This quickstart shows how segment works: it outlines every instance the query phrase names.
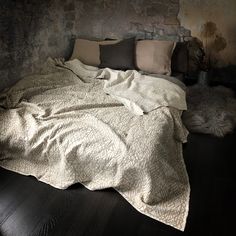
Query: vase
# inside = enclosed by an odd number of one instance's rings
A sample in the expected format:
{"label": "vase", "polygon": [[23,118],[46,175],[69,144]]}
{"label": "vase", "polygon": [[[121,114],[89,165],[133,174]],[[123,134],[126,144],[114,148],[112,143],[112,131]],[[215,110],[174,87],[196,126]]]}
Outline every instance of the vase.
{"label": "vase", "polygon": [[198,80],[198,84],[203,86],[207,86],[208,84],[208,72],[206,71],[200,71],[199,73]]}

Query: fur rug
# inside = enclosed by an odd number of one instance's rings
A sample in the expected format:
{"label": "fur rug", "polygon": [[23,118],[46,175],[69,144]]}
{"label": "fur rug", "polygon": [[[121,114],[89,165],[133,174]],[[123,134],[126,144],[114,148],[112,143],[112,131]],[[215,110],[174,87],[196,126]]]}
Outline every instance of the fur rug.
{"label": "fur rug", "polygon": [[214,135],[218,137],[222,137],[229,133],[233,131],[236,126],[236,100],[234,96],[234,92],[232,90],[222,86],[212,87],[203,86],[199,85],[188,87],[187,94],[187,100],[188,110],[183,113],[183,121],[185,125],[190,132],[205,133]]}

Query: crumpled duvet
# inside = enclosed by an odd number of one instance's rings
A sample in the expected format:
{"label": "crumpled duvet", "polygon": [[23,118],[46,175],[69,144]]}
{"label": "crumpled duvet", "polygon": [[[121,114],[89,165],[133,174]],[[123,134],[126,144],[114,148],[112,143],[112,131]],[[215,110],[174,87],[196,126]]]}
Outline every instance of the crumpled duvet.
{"label": "crumpled duvet", "polygon": [[[117,190],[130,204],[143,214],[183,231],[185,227],[188,210],[190,189],[188,177],[182,155],[182,142],[185,142],[188,133],[181,121],[181,110],[185,108],[185,93],[160,78],[159,90],[163,95],[155,98],[150,104],[151,95],[145,100],[145,94],[138,89],[133,101],[129,91],[133,92],[132,86],[128,86],[129,93],[124,88],[127,84],[123,86],[125,97],[122,96],[119,89],[115,90],[113,86],[120,78],[124,83],[125,72],[113,71],[86,66],[77,60],[62,63],[49,60],[40,74],[26,77],[0,96],[0,166],[7,169],[26,175],[33,175],[39,180],[60,189],[64,189],[73,184],[79,182],[92,191],[111,187]],[[143,86],[139,72],[127,71],[128,75],[132,74],[138,81],[138,87]],[[148,79],[153,87],[153,78]],[[165,93],[169,91],[172,95],[168,97]],[[112,74],[112,78],[106,75]],[[176,100],[172,103],[174,96]],[[149,113],[143,115],[144,111]],[[117,95],[114,91],[119,91]]]}
{"label": "crumpled duvet", "polygon": [[[185,94],[185,89],[178,82],[178,80],[171,78],[173,77],[162,75],[157,75],[151,76],[142,74],[135,70],[122,71],[114,70],[107,68],[103,69],[99,69],[95,67],[85,65],[78,60],[74,60],[73,63],[69,62],[65,63],[58,61],[58,65],[59,65],[72,71],[85,81],[89,78],[100,78],[105,79],[104,88],[103,87],[104,92],[110,95],[125,106],[134,114],[138,115],[142,115],[162,106],[167,106],[176,108],[180,110],[187,110]],[[169,81],[172,79],[172,82]]]}

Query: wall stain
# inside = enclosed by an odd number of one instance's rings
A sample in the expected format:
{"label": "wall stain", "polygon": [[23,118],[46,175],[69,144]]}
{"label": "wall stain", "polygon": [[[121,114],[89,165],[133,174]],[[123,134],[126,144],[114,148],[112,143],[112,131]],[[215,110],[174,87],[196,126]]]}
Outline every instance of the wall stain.
{"label": "wall stain", "polygon": [[191,30],[191,36],[199,38],[204,43],[204,47],[206,54],[214,64],[211,66],[218,67],[224,67],[228,65],[236,65],[236,30],[235,23],[236,1],[234,0],[221,1],[209,0],[179,0],[179,11],[178,18],[182,26],[186,28]]}
{"label": "wall stain", "polygon": [[219,31],[217,27],[216,23],[215,23],[211,21],[208,21],[204,24],[203,24],[201,32],[201,36],[203,40],[206,53],[206,57],[205,59],[207,68],[208,67],[216,67],[219,62],[220,59],[219,54],[222,51],[227,47],[227,42],[226,40]]}
{"label": "wall stain", "polygon": [[225,38],[220,35],[217,34],[215,37],[215,38],[214,42],[210,45],[213,50],[217,52],[219,52],[223,50],[227,47],[227,42]]}
{"label": "wall stain", "polygon": [[217,27],[215,23],[213,22],[209,21],[205,23],[202,28],[201,35],[201,36],[206,38],[207,37],[211,37],[215,35],[217,30]]}

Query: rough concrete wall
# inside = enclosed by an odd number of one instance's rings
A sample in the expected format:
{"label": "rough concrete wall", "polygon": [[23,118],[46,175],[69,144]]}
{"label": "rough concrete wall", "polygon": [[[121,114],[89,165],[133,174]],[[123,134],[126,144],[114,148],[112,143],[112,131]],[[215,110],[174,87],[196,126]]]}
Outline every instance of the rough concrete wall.
{"label": "rough concrete wall", "polygon": [[235,23],[236,5],[236,0],[225,0],[227,1],[219,0],[180,0],[180,10],[178,18],[179,18],[181,25],[191,30],[191,35],[197,37],[203,41],[209,62],[215,67],[221,67],[226,66],[232,64],[236,65],[236,27]]}
{"label": "rough concrete wall", "polygon": [[119,38],[133,36],[140,38],[162,38],[176,40],[183,36],[189,36],[191,32],[180,26],[177,17],[179,9],[179,0],[39,0],[0,0],[0,89],[13,83],[23,76],[37,71],[48,56],[55,57],[64,57],[68,58],[73,47],[73,43],[71,39],[76,37],[95,38]]}
{"label": "rough concrete wall", "polygon": [[21,0],[17,1],[11,0],[0,0],[0,89],[10,85],[17,81],[21,77],[25,75],[30,74],[37,70],[44,61],[47,56],[66,56],[66,49],[69,45],[70,34],[66,27],[67,22],[64,10],[59,1],[47,0],[37,1],[39,0]]}

